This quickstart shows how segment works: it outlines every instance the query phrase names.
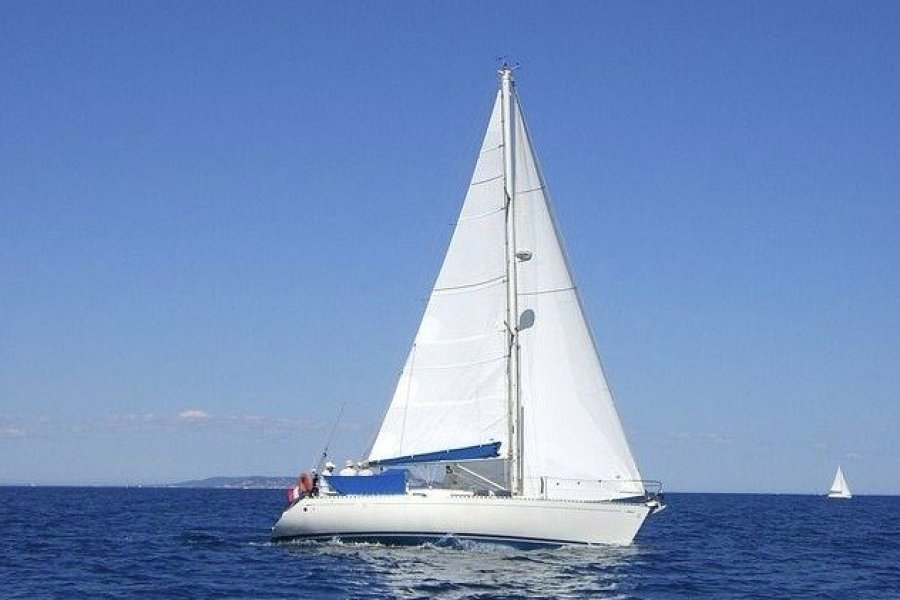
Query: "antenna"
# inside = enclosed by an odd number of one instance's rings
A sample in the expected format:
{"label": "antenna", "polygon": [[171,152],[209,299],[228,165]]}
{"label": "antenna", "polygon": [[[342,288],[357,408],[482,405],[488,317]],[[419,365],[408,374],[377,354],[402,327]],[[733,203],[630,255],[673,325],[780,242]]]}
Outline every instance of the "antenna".
{"label": "antenna", "polygon": [[522,67],[519,61],[512,65],[510,64],[510,60],[508,55],[499,55],[495,59],[500,65],[498,72],[501,72],[505,70],[513,71],[517,70]]}

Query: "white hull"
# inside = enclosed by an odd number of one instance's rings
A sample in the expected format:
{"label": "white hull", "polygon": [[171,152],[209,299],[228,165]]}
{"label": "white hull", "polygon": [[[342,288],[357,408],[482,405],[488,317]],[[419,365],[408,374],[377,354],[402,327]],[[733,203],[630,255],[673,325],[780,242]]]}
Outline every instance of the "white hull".
{"label": "white hull", "polygon": [[827,494],[827,498],[836,499],[852,499],[852,494],[844,492],[831,492]]}
{"label": "white hull", "polygon": [[399,544],[416,544],[456,538],[516,546],[554,546],[576,544],[600,544],[629,545],[651,510],[643,503],[575,501],[501,497],[484,497],[450,494],[442,489],[419,494],[372,496],[327,496],[303,499],[286,510],[273,528],[272,537],[274,541],[294,539],[332,539]]}

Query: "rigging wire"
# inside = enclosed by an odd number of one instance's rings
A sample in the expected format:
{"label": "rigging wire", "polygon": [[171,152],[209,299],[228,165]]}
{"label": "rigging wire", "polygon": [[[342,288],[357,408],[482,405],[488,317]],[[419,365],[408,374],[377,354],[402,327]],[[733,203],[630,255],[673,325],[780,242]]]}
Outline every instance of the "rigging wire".
{"label": "rigging wire", "polygon": [[321,470],[328,455],[328,450],[340,421],[347,403],[346,399],[342,404],[336,419],[335,420],[320,457],[315,466],[316,470]]}

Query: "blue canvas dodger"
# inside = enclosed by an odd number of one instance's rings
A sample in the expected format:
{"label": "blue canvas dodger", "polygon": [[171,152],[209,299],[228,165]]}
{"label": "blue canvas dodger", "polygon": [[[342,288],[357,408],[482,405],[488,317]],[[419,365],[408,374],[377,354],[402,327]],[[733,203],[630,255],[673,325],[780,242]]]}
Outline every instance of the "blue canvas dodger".
{"label": "blue canvas dodger", "polygon": [[379,475],[363,476],[357,475],[343,476],[337,475],[325,476],[330,488],[342,495],[381,495],[406,494],[406,471],[402,469],[390,469]]}

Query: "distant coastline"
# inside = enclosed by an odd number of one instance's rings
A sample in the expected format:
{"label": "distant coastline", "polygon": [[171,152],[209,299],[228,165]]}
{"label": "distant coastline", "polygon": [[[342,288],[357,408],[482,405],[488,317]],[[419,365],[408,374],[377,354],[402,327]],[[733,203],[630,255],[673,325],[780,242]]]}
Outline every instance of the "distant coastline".
{"label": "distant coastline", "polygon": [[261,476],[245,476],[241,477],[212,477],[203,479],[193,480],[168,484],[167,487],[188,488],[217,488],[240,489],[283,489],[293,484],[295,478],[287,477]]}

